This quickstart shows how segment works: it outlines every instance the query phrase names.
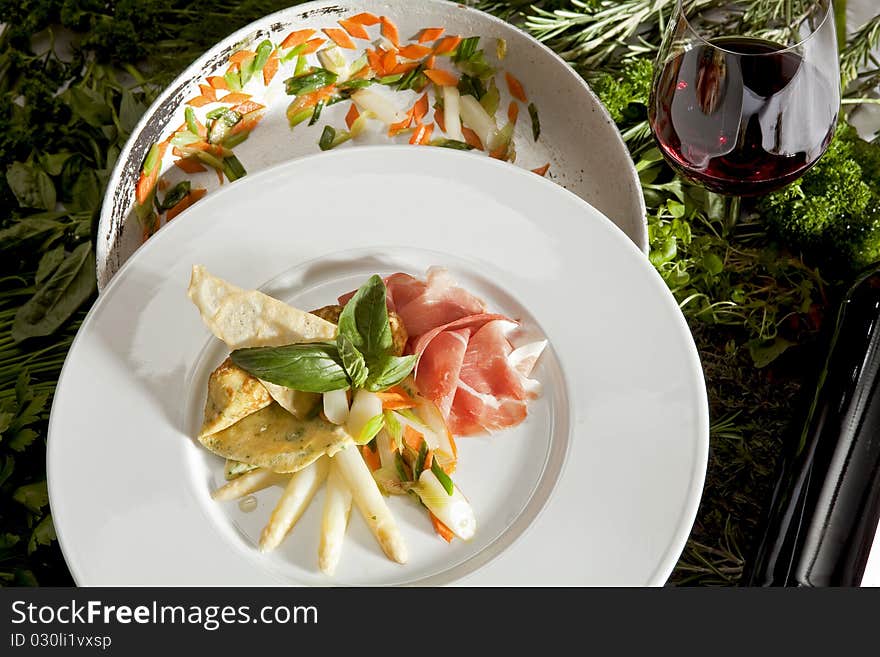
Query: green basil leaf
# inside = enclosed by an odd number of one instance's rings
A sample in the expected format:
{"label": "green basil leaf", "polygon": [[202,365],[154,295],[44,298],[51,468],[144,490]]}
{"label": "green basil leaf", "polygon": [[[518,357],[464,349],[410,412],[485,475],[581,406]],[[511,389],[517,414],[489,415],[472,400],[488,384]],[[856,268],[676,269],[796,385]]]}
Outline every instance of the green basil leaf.
{"label": "green basil leaf", "polygon": [[239,349],[231,352],[231,358],[234,363],[257,378],[299,391],[320,393],[349,388],[349,380],[336,345],[332,343],[302,343],[278,347],[262,347]]}
{"label": "green basil leaf", "polygon": [[42,170],[32,165],[19,162],[14,162],[9,168],[6,175],[7,183],[21,206],[28,208],[37,208],[49,211],[54,210],[56,202],[56,193],[54,185],[48,174]]}
{"label": "green basil leaf", "polygon": [[61,174],[64,164],[74,153],[68,152],[62,152],[60,153],[45,155],[40,155],[38,159],[41,166],[50,176],[57,176]]}
{"label": "green basil leaf", "polygon": [[337,347],[344,367],[354,387],[362,387],[367,378],[368,373],[365,361],[363,356],[355,347],[351,340],[341,333],[337,337]]}
{"label": "green basil leaf", "polygon": [[11,334],[15,342],[20,342],[27,338],[48,335],[56,330],[92,295],[96,288],[96,279],[93,250],[90,241],[78,247],[59,265],[54,273],[17,312],[13,324]]}
{"label": "green basil leaf", "polygon": [[384,425],[384,415],[381,413],[370,418],[361,431],[360,434],[355,441],[358,444],[363,445],[369,443],[377,435]]}
{"label": "green basil leaf", "polygon": [[393,341],[388,318],[386,289],[383,280],[377,275],[373,275],[358,290],[342,311],[338,322],[339,333],[346,336],[363,355],[369,370],[377,375],[384,369],[385,359],[391,352]]}
{"label": "green basil leaf", "polygon": [[71,198],[66,207],[73,212],[84,212],[93,213],[98,210],[102,200],[103,193],[103,187],[95,170],[90,168],[86,168],[79,175],[73,185],[71,191]]}
{"label": "green basil leaf", "polygon": [[436,458],[432,463],[431,470],[443,487],[449,496],[452,496],[454,492],[454,485],[451,479],[442,468]]}
{"label": "green basil leaf", "polygon": [[417,358],[414,354],[400,357],[394,356],[388,356],[379,363],[368,364],[369,374],[363,387],[371,391],[381,391],[399,383],[409,375],[415,366]]}

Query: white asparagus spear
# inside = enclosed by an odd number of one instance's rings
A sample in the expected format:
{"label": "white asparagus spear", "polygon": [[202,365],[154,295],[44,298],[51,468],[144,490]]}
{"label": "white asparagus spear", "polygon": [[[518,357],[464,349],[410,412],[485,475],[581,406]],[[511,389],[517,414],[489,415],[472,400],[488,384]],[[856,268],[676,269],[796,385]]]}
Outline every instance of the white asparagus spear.
{"label": "white asparagus spear", "polygon": [[279,474],[263,468],[258,468],[242,475],[232,480],[212,493],[212,499],[219,501],[227,501],[234,500],[277,484],[282,484],[288,479],[289,475]]}
{"label": "white asparagus spear", "polygon": [[339,562],[345,534],[349,518],[352,500],[352,494],[339,469],[338,462],[334,459],[330,460],[326,487],[319,550],[319,567],[323,573],[332,576]]}
{"label": "white asparagus spear", "polygon": [[333,456],[350,488],[354,502],[387,556],[398,563],[406,563],[408,557],[406,545],[393,517],[368,467],[354,444],[350,444]]}
{"label": "white asparagus spear", "polygon": [[259,547],[262,552],[270,551],[277,547],[292,528],[307,507],[317,490],[326,478],[328,469],[328,457],[322,456],[317,461],[293,474],[261,534]]}

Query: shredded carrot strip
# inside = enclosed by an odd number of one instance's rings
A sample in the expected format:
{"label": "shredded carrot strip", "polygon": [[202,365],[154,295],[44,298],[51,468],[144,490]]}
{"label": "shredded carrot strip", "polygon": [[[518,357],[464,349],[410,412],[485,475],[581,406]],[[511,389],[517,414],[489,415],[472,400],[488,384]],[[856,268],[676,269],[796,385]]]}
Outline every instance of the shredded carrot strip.
{"label": "shredded carrot strip", "polygon": [[207,78],[207,81],[215,90],[220,89],[227,90],[228,86],[225,79],[221,76],[212,76]]}
{"label": "shredded carrot strip", "polygon": [[372,69],[372,68],[369,64],[364,66],[360,69],[349,76],[349,80],[363,79],[369,77]]}
{"label": "shredded carrot strip", "polygon": [[237,63],[239,64],[245,60],[256,55],[256,53],[252,51],[248,50],[242,50],[232,54],[229,58],[229,63]]}
{"label": "shredded carrot strip", "polygon": [[226,73],[232,73],[237,72],[241,69],[238,63],[233,63],[228,66]]}
{"label": "shredded carrot strip", "polygon": [[381,462],[377,452],[375,452],[367,445],[362,445],[360,448],[364,460],[372,472],[373,471],[378,470],[381,466]]}
{"label": "shredded carrot strip", "polygon": [[267,60],[262,72],[263,74],[264,85],[268,86],[278,70],[279,64],[279,59],[275,51],[273,52]]}
{"label": "shredded carrot strip", "polygon": [[432,513],[429,512],[434,530],[440,537],[448,543],[452,541],[454,537],[454,533]]}
{"label": "shredded carrot strip", "polygon": [[[407,408],[411,408],[416,406],[416,402],[402,387],[396,386],[384,392],[376,393],[380,399],[384,410],[393,410]],[[348,116],[345,120],[348,121]]]}
{"label": "shredded carrot strip", "polygon": [[316,38],[310,40],[306,42],[305,47],[301,52],[302,55],[311,54],[318,50],[327,40],[320,38]]}
{"label": "shredded carrot strip", "polygon": [[433,123],[425,124],[421,138],[417,141],[421,146],[429,143],[434,127]]}
{"label": "shredded carrot strip", "polygon": [[335,93],[336,89],[335,85],[328,85],[309,93],[299,95],[289,108],[289,115],[293,115],[305,109],[316,106],[319,101],[324,100],[330,97]]}
{"label": "shredded carrot strip", "polygon": [[384,72],[382,65],[381,57],[375,50],[371,49],[367,49],[366,54],[370,68],[374,71],[379,75],[382,75]]}
{"label": "shredded carrot strip", "polygon": [[156,186],[159,191],[163,191],[167,189],[169,185],[168,181],[165,179],[160,177],[157,182]]}
{"label": "shredded carrot strip", "polygon": [[250,100],[251,96],[248,94],[240,92],[232,92],[219,99],[221,103],[226,103],[239,104],[244,102]]}
{"label": "shredded carrot strip", "polygon": [[372,26],[378,24],[381,20],[373,14],[367,12],[363,12],[349,18],[348,21],[362,25],[368,26]]}
{"label": "shredded carrot strip", "polygon": [[504,144],[489,152],[489,156],[496,159],[503,160],[507,160],[508,149],[508,145]]}
{"label": "shredded carrot strip", "polygon": [[484,149],[483,145],[478,135],[474,131],[469,128],[462,126],[461,130],[466,142],[474,148],[481,150],[485,150]]}
{"label": "shredded carrot strip", "polygon": [[438,39],[444,33],[445,29],[443,28],[424,28],[421,32],[418,38],[418,43],[424,43],[434,41]]}
{"label": "shredded carrot strip", "polygon": [[264,111],[256,110],[249,114],[230,129],[230,134],[237,134],[243,132],[248,132],[254,128],[262,119],[265,113]]}
{"label": "shredded carrot strip", "polygon": [[386,74],[390,74],[392,70],[396,67],[397,63],[397,57],[395,51],[387,51],[382,57],[382,67]]}
{"label": "shredded carrot strip", "polygon": [[411,111],[407,113],[405,118],[399,122],[389,125],[388,136],[392,137],[407,129],[411,124],[413,120],[412,112]]}
{"label": "shredded carrot strip", "polygon": [[280,48],[291,48],[305,43],[315,34],[315,30],[309,29],[305,29],[303,30],[293,31],[285,37],[280,46]]}
{"label": "shredded carrot strip", "polygon": [[515,101],[511,101],[509,106],[507,115],[510,123],[515,124],[517,121],[519,110],[519,106]]}
{"label": "shredded carrot strip", "polygon": [[429,107],[427,94],[423,94],[416,102],[413,106],[413,114],[414,120],[419,124],[427,113]]}
{"label": "shredded carrot strip", "polygon": [[435,66],[435,62],[436,58],[433,54],[425,60],[425,63],[424,68],[429,69],[433,69]]}
{"label": "shredded carrot strip", "polygon": [[351,20],[339,20],[338,22],[346,31],[350,35],[355,38],[366,39],[370,38],[369,34],[363,25],[363,24],[358,23]]}
{"label": "shredded carrot strip", "polygon": [[432,49],[429,47],[416,44],[409,44],[399,49],[399,54],[408,59],[420,59],[429,55],[432,53]]}
{"label": "shredded carrot strip", "polygon": [[356,49],[356,46],[349,36],[344,30],[337,28],[324,28],[322,31],[341,48],[348,49]]}
{"label": "shredded carrot strip", "polygon": [[444,114],[442,109],[435,109],[434,114],[434,120],[438,127],[445,132],[445,119]]}
{"label": "shredded carrot strip", "polygon": [[399,63],[390,71],[387,72],[390,74],[401,74],[406,73],[418,67],[419,63],[414,61],[414,62]]}
{"label": "shredded carrot strip", "polygon": [[345,117],[345,121],[348,129],[351,130],[352,126],[357,119],[360,115],[359,111],[354,103],[352,103]]}
{"label": "shredded carrot strip", "polygon": [[174,165],[176,166],[185,172],[192,174],[207,171],[206,167],[196,160],[192,158],[183,157],[174,161]]}
{"label": "shredded carrot strip", "polygon": [[201,107],[210,103],[214,101],[200,95],[193,98],[187,101],[186,100],[186,104],[194,107]]}
{"label": "shredded carrot strip", "polygon": [[460,36],[446,36],[434,47],[434,53],[438,55],[445,54],[453,51],[458,46],[462,39]]}
{"label": "shredded carrot strip", "polygon": [[141,173],[139,180],[136,187],[136,194],[137,202],[142,205],[149,200],[149,196],[155,186],[159,176],[159,171],[161,167],[161,163],[167,148],[168,142],[166,141],[159,144],[158,149],[158,157],[155,165],[150,175]]}
{"label": "shredded carrot strip", "polygon": [[403,434],[403,440],[405,444],[415,451],[418,452],[424,438],[423,434],[414,429],[411,425],[406,425]]}
{"label": "shredded carrot strip", "polygon": [[423,471],[430,470],[433,462],[433,451],[429,449],[427,452],[426,457],[424,462]]}
{"label": "shredded carrot strip", "polygon": [[216,101],[216,91],[212,86],[208,85],[200,84],[199,87],[204,97],[212,101]]}
{"label": "shredded carrot strip", "polygon": [[518,79],[508,72],[505,72],[505,76],[511,95],[522,102],[527,102],[527,97],[524,88]]}
{"label": "shredded carrot strip", "polygon": [[380,16],[381,28],[381,34],[393,43],[395,48],[399,48],[399,42],[400,42],[398,29],[394,22],[386,16]]}
{"label": "shredded carrot strip", "polygon": [[245,115],[250,113],[261,109],[265,109],[265,106],[259,103],[255,102],[251,100],[246,100],[230,109],[242,115]]}
{"label": "shredded carrot strip", "polygon": [[535,169],[531,169],[533,170],[531,171],[541,176],[545,176],[550,167],[550,163],[549,162],[544,165]]}
{"label": "shredded carrot strip", "polygon": [[459,81],[457,76],[447,71],[440,69],[424,70],[425,75],[436,85],[441,86],[456,86]]}
{"label": "shredded carrot strip", "polygon": [[183,211],[195,203],[206,195],[207,190],[203,188],[191,190],[181,201],[167,211],[166,217],[166,221],[170,221]]}

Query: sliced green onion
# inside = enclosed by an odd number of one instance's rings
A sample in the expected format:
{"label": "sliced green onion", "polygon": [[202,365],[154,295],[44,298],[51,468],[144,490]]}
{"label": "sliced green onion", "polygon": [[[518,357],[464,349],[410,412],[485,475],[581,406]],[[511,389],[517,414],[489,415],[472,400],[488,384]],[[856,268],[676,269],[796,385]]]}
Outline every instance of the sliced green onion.
{"label": "sliced green onion", "polygon": [[462,141],[451,139],[441,139],[432,140],[430,143],[431,146],[460,150],[472,150],[473,146]]}
{"label": "sliced green onion", "polygon": [[255,56],[250,56],[242,61],[240,64],[240,78],[242,87],[244,87],[249,81],[255,72]]}
{"label": "sliced green onion", "polygon": [[533,102],[528,105],[528,111],[531,118],[532,130],[534,141],[537,141],[540,135],[541,128],[537,108]]}
{"label": "sliced green onion", "polygon": [[431,472],[434,474],[449,496],[452,496],[455,490],[454,485],[451,479],[446,473],[435,459],[432,463]]}
{"label": "sliced green onion", "polygon": [[287,95],[299,95],[311,92],[336,82],[338,76],[334,73],[326,69],[321,68],[317,68],[309,73],[301,76],[288,78],[285,82],[285,87]]}
{"label": "sliced green onion", "polygon": [[361,430],[356,442],[361,445],[366,444],[373,440],[375,437],[384,426],[384,415],[380,413],[370,418]]}
{"label": "sliced green onion", "polygon": [[489,115],[495,115],[500,104],[500,94],[493,78],[490,82],[489,88],[479,100],[480,103]]}
{"label": "sliced green onion", "polygon": [[321,50],[317,54],[318,60],[324,68],[334,73],[340,77],[347,77],[349,70],[348,63],[340,48],[334,44]]}
{"label": "sliced green onion", "polygon": [[405,74],[397,86],[397,90],[402,90],[411,89],[418,76],[422,75],[423,64],[420,64]]}
{"label": "sliced green onion", "polygon": [[400,74],[396,74],[384,76],[377,79],[377,82],[381,84],[390,85],[396,83],[401,80],[405,76],[401,72]]}
{"label": "sliced green onion", "polygon": [[232,91],[241,91],[242,87],[241,77],[239,71],[228,71],[228,72],[224,74],[224,79],[228,87]]}
{"label": "sliced green onion", "polygon": [[[202,140],[200,136],[187,130],[176,133],[172,138],[171,142],[173,146],[179,147],[183,147]],[[145,168],[145,173],[149,173]]]}
{"label": "sliced green onion", "polygon": [[388,434],[394,442],[397,449],[399,450],[402,445],[402,441],[403,429],[396,417],[394,411],[388,410],[384,411],[385,419],[385,427]]}
{"label": "sliced green onion", "polygon": [[398,451],[395,455],[395,469],[401,481],[412,481],[412,480],[407,473],[406,469],[406,465],[401,455]]}
{"label": "sliced green onion", "polygon": [[339,84],[338,87],[341,90],[351,90],[363,88],[371,85],[376,81],[372,79],[358,79],[356,80],[350,80]]}
{"label": "sliced green onion", "polygon": [[315,106],[308,124],[310,126],[314,125],[319,119],[325,104],[325,100],[320,100]]}
{"label": "sliced green onion", "polygon": [[182,201],[189,193],[191,189],[191,184],[189,180],[179,182],[166,193],[164,200],[160,203],[156,196],[156,204],[158,212],[163,212],[172,208]]}
{"label": "sliced green onion", "polygon": [[251,131],[249,130],[242,130],[242,131],[229,135],[222,140],[222,145],[227,148],[232,149],[245,141],[249,138]]}
{"label": "sliced green onion", "polygon": [[470,95],[474,97],[480,101],[486,92],[485,88],[480,79],[466,74],[461,76],[458,86],[458,89],[461,95]]}
{"label": "sliced green onion", "polygon": [[272,52],[273,48],[272,42],[268,40],[263,40],[256,49],[256,54],[253,66],[254,71],[262,71]]}
{"label": "sliced green onion", "polygon": [[197,134],[199,133],[199,128],[195,113],[192,107],[187,106],[185,110],[185,118],[186,124],[190,132]]}
{"label": "sliced green onion", "polygon": [[153,143],[147,153],[142,166],[142,170],[146,175],[150,175],[157,164],[159,160],[159,147],[158,143]]}
{"label": "sliced green onion", "polygon": [[288,119],[290,127],[292,128],[299,124],[308,119],[312,116],[313,110],[312,108],[306,108],[293,115],[288,114]]}
{"label": "sliced green onion", "polygon": [[476,51],[480,40],[479,36],[465,38],[460,42],[452,56],[453,61],[456,62],[470,60],[474,55]]}
{"label": "sliced green onion", "polygon": [[228,108],[220,108],[220,112],[212,122],[208,130],[208,142],[214,144],[221,143],[228,135],[231,128],[241,121],[242,115]]}
{"label": "sliced green onion", "polygon": [[420,473],[424,468],[425,461],[427,456],[428,448],[426,441],[422,440],[417,457],[415,462],[414,473]]}
{"label": "sliced green onion", "polygon": [[499,61],[504,59],[506,55],[507,51],[507,43],[505,39],[501,38],[496,38],[496,55]]}
{"label": "sliced green onion", "polygon": [[224,171],[224,161],[214,155],[201,150],[196,150],[190,154],[201,162],[219,171]]}
{"label": "sliced green onion", "polygon": [[329,125],[325,126],[319,141],[319,148],[323,151],[330,150],[350,139],[351,139],[351,135],[348,131],[342,130],[337,131],[336,129]]}
{"label": "sliced green onion", "polygon": [[229,155],[222,160],[222,170],[230,181],[234,181],[245,176],[247,172],[235,155]]}
{"label": "sliced green onion", "polygon": [[306,56],[302,54],[297,60],[295,67],[294,73],[294,77],[300,77],[306,74],[309,70],[308,62]]}
{"label": "sliced green onion", "polygon": [[[285,63],[299,56],[305,47],[305,43],[296,46],[292,48],[279,58],[280,63]],[[298,67],[298,61],[297,64]]]}

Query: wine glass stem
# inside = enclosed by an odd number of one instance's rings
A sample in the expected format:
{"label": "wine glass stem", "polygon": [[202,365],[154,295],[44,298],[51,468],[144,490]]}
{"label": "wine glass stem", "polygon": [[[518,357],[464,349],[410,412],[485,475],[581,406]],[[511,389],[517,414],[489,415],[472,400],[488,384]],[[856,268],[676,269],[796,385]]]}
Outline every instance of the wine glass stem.
{"label": "wine glass stem", "polygon": [[725,228],[727,233],[731,233],[739,219],[741,204],[741,196],[729,196],[726,201],[726,205]]}

